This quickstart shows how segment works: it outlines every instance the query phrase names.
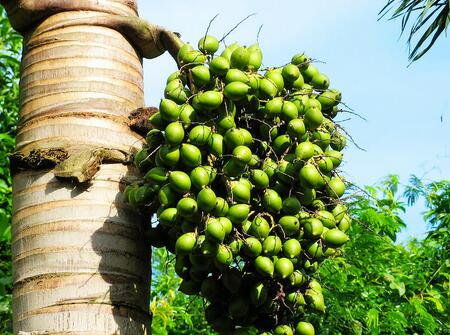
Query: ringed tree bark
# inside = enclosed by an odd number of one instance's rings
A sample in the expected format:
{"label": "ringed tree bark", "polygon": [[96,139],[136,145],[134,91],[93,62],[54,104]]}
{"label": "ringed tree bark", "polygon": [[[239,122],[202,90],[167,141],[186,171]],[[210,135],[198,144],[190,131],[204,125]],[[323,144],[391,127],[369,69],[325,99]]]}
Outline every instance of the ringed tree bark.
{"label": "ringed tree bark", "polygon": [[37,334],[150,334],[149,296],[150,284],[150,247],[143,237],[149,221],[124,203],[121,193],[126,183],[136,177],[135,171],[127,163],[130,154],[142,147],[143,137],[129,129],[129,114],[144,104],[143,91],[142,57],[150,58],[158,56],[167,49],[174,55],[180,43],[176,35],[139,19],[135,0],[81,0],[77,1],[55,0],[0,0],[6,9],[14,28],[24,35],[24,41],[20,88],[20,115],[17,138],[17,152],[14,160],[12,244],[13,252],[13,333]]}

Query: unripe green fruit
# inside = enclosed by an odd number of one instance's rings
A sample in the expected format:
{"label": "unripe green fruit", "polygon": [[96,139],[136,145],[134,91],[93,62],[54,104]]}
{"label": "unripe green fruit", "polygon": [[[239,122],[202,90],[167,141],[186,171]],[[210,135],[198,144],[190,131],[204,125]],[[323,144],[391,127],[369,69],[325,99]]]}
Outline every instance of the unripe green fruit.
{"label": "unripe green fruit", "polygon": [[194,50],[194,49],[191,44],[187,43],[186,43],[182,45],[178,51],[177,57],[178,61],[179,61],[184,58],[187,53]]}
{"label": "unripe green fruit", "polygon": [[275,83],[267,78],[264,78],[259,81],[259,93],[262,99],[269,99],[273,98],[277,95],[278,91],[278,89]]}
{"label": "unripe green fruit", "polygon": [[195,114],[196,114],[194,109],[191,105],[185,104],[184,104],[180,106],[180,112],[179,119],[185,128],[186,128],[191,125],[192,122],[195,121]]}
{"label": "unripe green fruit", "polygon": [[305,236],[309,237],[310,238],[319,238],[323,231],[323,225],[321,221],[315,218],[311,218],[306,221],[306,222],[304,226]]}
{"label": "unripe green fruit", "polygon": [[217,199],[215,194],[214,191],[209,188],[203,188],[197,195],[197,202],[199,209],[205,212],[210,212],[215,208]]}
{"label": "unripe green fruit", "polygon": [[313,76],[311,80],[311,84],[314,88],[324,90],[328,88],[330,84],[330,80],[329,80],[328,76],[322,73],[320,73],[318,74]]}
{"label": "unripe green fruit", "polygon": [[295,215],[299,213],[301,209],[301,204],[299,200],[294,196],[290,196],[292,197],[288,197],[283,200],[282,209],[285,214],[290,215]]}
{"label": "unripe green fruit", "polygon": [[224,89],[224,95],[228,98],[233,101],[239,101],[245,98],[250,89],[248,85],[241,82],[232,82],[228,84],[227,84]]}
{"label": "unripe green fruit", "polygon": [[214,133],[216,134],[212,134],[209,138],[208,144],[209,150],[211,153],[217,157],[221,157],[223,155],[224,147],[224,140],[222,135],[218,134]]}
{"label": "unripe green fruit", "polygon": [[307,322],[306,322],[300,321],[302,322],[297,323],[295,330],[295,334],[298,335],[315,335],[315,331],[313,325]]}
{"label": "unripe green fruit", "polygon": [[248,164],[250,161],[252,157],[252,153],[250,149],[247,146],[241,145],[238,146],[233,149],[233,150],[232,154],[234,159],[235,159],[240,163],[244,164]]}
{"label": "unripe green fruit", "polygon": [[[202,109],[208,110],[208,111],[217,109],[222,104],[223,100],[223,95],[221,92],[213,91],[204,91],[206,92],[199,93],[195,98],[199,108]],[[196,107],[195,104],[194,107]]]}
{"label": "unripe green fruit", "polygon": [[187,295],[195,295],[199,293],[200,289],[200,283],[192,280],[183,280],[180,285],[178,290],[183,293]]}
{"label": "unripe green fruit", "polygon": [[180,158],[181,154],[181,153],[177,146],[163,145],[162,145],[157,154],[161,160],[163,164],[167,166],[168,167],[174,167],[178,162]]}
{"label": "unripe green fruit", "polygon": [[316,163],[321,173],[322,172],[324,174],[328,174],[333,168],[333,164],[332,160],[329,157],[323,156],[317,159],[316,158]]}
{"label": "unripe green fruit", "polygon": [[326,111],[330,110],[339,103],[338,94],[332,91],[325,91],[317,97],[317,99],[320,103],[322,107],[322,110]]}
{"label": "unripe green fruit", "polygon": [[263,240],[269,235],[270,231],[270,227],[269,223],[266,219],[261,216],[257,216],[253,220],[249,230],[248,233],[253,236],[261,240]]}
{"label": "unripe green fruit", "polygon": [[211,79],[209,68],[203,65],[199,65],[194,67],[190,70],[193,82],[197,87],[202,87],[207,85],[210,83]]}
{"label": "unripe green fruit", "polygon": [[280,97],[276,97],[268,101],[265,106],[265,114],[267,118],[270,118],[275,117],[280,115],[283,107],[283,98]]}
{"label": "unripe green fruit", "polygon": [[226,271],[222,276],[221,280],[223,284],[231,293],[235,293],[239,290],[242,280],[242,276],[241,272],[237,269],[235,268],[231,268]]}
{"label": "unripe green fruit", "polygon": [[282,206],[282,199],[277,192],[271,189],[266,189],[264,192],[262,201],[264,208],[268,211],[272,213],[277,213],[281,210]]}
{"label": "unripe green fruit", "polygon": [[314,131],[312,135],[313,135],[314,143],[319,146],[322,150],[325,150],[328,146],[330,144],[331,136],[328,132],[321,128],[320,128],[315,131]]}
{"label": "unripe green fruit", "polygon": [[305,68],[301,68],[301,72],[306,82],[311,82],[311,81],[313,77],[318,75],[319,73],[318,69],[312,64],[308,64]]}
{"label": "unripe green fruit", "polygon": [[210,174],[208,170],[204,167],[200,166],[195,168],[191,171],[190,178],[193,186],[197,188],[197,189],[201,189],[206,186],[210,183]]}
{"label": "unripe green fruit", "polygon": [[255,259],[254,263],[256,271],[261,275],[267,277],[272,277],[274,273],[274,265],[270,258],[269,258],[265,256],[259,256]]}
{"label": "unripe green fruit", "polygon": [[233,159],[224,164],[223,171],[225,174],[226,175],[230,177],[237,177],[241,175],[245,172],[246,166],[240,163]]}
{"label": "unripe green fruit", "polygon": [[184,217],[189,217],[193,215],[197,212],[198,208],[197,202],[194,199],[190,198],[183,198],[179,200],[177,204],[177,208],[178,214]]}
{"label": "unripe green fruit", "polygon": [[165,127],[164,135],[166,142],[171,145],[177,145],[181,143],[183,141],[185,133],[182,124],[179,122],[173,122],[169,124],[168,124],[166,128]]}
{"label": "unripe green fruit", "polygon": [[274,83],[277,88],[277,91],[280,92],[284,89],[284,80],[282,75],[280,71],[274,70],[268,70],[265,74],[265,78],[266,78]]}
{"label": "unripe green fruit", "polygon": [[180,110],[176,102],[173,101],[168,99],[162,99],[159,106],[159,112],[162,118],[167,121],[177,121],[180,114]]}
{"label": "unripe green fruit", "polygon": [[249,310],[249,306],[246,299],[242,297],[235,297],[229,302],[228,309],[229,314],[234,318],[240,318],[246,316]]}
{"label": "unripe green fruit", "polygon": [[191,188],[191,181],[189,175],[188,176],[185,172],[179,171],[173,171],[169,173],[168,181],[169,179],[169,184],[173,190],[179,193],[183,194],[189,192]]}
{"label": "unripe green fruit", "polygon": [[189,90],[184,87],[184,83],[181,80],[177,79],[169,82],[167,84],[164,91],[164,97],[168,99],[172,100],[178,104],[182,104],[186,102],[188,100],[188,96],[190,96],[191,95]]}
{"label": "unripe green fruit", "polygon": [[248,47],[249,55],[248,65],[247,66],[248,70],[252,71],[256,71],[261,67],[262,61],[263,56],[260,48],[258,44],[254,44]]}
{"label": "unripe green fruit", "polygon": [[314,189],[304,188],[303,188],[298,196],[298,198],[302,205],[308,206],[309,205],[316,199],[316,192]]}
{"label": "unripe green fruit", "polygon": [[216,262],[218,262],[220,264],[228,266],[232,263],[233,259],[233,255],[229,247],[223,244],[220,244],[217,249],[217,252],[215,258]]}
{"label": "unripe green fruit", "polygon": [[198,166],[201,164],[202,156],[200,151],[196,146],[189,144],[183,143],[181,146],[180,153],[181,159],[184,164],[189,167],[193,168]]}
{"label": "unripe green fruit", "polygon": [[330,158],[333,164],[333,167],[334,169],[340,166],[341,162],[342,164],[343,155],[341,152],[333,150],[328,150],[330,151],[326,151],[325,154],[328,158]]}
{"label": "unripe green fruit", "polygon": [[274,335],[293,335],[293,333],[292,328],[287,325],[279,325],[275,328],[274,333]]}
{"label": "unripe green fruit", "polygon": [[237,49],[237,48],[241,46],[237,43],[233,43],[226,48],[224,50],[221,54],[222,57],[224,57],[230,61],[231,55],[233,51]]}
{"label": "unripe green fruit", "polygon": [[314,259],[318,259],[322,257],[323,256],[323,252],[321,242],[322,241],[318,240],[314,242],[307,245],[305,250],[310,257]]}
{"label": "unripe green fruit", "polygon": [[264,189],[268,187],[269,185],[269,178],[267,174],[262,170],[256,169],[252,169],[251,174],[251,179],[256,188],[260,189]]}
{"label": "unripe green fruit", "polygon": [[324,313],[325,311],[324,297],[321,291],[311,288],[306,290],[305,295],[306,300],[310,308],[316,311]]}
{"label": "unripe green fruit", "polygon": [[242,250],[244,254],[250,257],[256,257],[260,255],[262,251],[262,245],[260,241],[257,238],[253,237],[249,237],[245,239]]}
{"label": "unripe green fruit", "polygon": [[233,227],[232,223],[230,219],[226,217],[220,217],[216,219],[222,224],[222,225],[224,229],[226,235],[230,234],[233,228]]}
{"label": "unripe green fruit", "polygon": [[346,187],[344,182],[338,177],[334,177],[327,183],[326,188],[326,192],[329,197],[335,198],[339,198],[345,193],[345,189]]}
{"label": "unripe green fruit", "polygon": [[280,155],[286,152],[289,148],[291,144],[291,139],[288,134],[284,134],[276,137],[273,142],[273,146],[272,147],[275,152]]}
{"label": "unripe green fruit", "polygon": [[214,218],[210,218],[206,223],[206,229],[205,234],[207,238],[214,242],[219,243],[223,242],[223,241],[225,237],[225,231],[222,224],[216,219]]}
{"label": "unripe green fruit", "polygon": [[166,208],[159,214],[158,219],[160,224],[165,227],[170,227],[174,226],[177,219],[177,216],[178,212],[176,208]]}
{"label": "unripe green fruit", "polygon": [[221,76],[225,75],[230,68],[230,65],[229,60],[223,57],[219,56],[215,57],[210,61],[209,66],[211,72],[216,75]]}
{"label": "unripe green fruit", "polygon": [[238,146],[240,146],[244,144],[244,139],[241,132],[239,128],[234,128],[227,131],[224,136],[224,141],[226,145],[229,149],[233,149]]}
{"label": "unripe green fruit", "polygon": [[306,112],[310,107],[310,100],[308,96],[306,95],[295,95],[289,100],[292,102],[296,105],[299,115],[304,115]]}
{"label": "unripe green fruit", "polygon": [[305,135],[306,131],[305,125],[302,119],[298,118],[295,118],[290,120],[288,124],[287,131],[290,136],[294,138],[300,139]]}
{"label": "unripe green fruit", "polygon": [[[324,118],[322,113],[319,108],[314,107],[310,107],[306,112],[304,116],[304,120],[306,127],[310,130],[314,130],[318,128],[322,123]],[[311,101],[317,101],[312,99],[311,99]]]}
{"label": "unripe green fruit", "polygon": [[187,82],[187,78],[186,74],[181,72],[181,71],[178,70],[172,73],[171,74],[167,79],[166,84],[167,84],[172,81],[177,80],[179,80],[183,83],[181,84],[186,84]]}
{"label": "unripe green fruit", "polygon": [[168,177],[168,172],[166,168],[160,167],[154,167],[145,174],[144,179],[147,183],[148,182],[156,184],[161,185],[167,181]]}
{"label": "unripe green fruit", "polygon": [[241,82],[245,84],[249,84],[249,75],[246,73],[238,69],[233,68],[229,70],[228,70],[225,76],[224,80],[225,84],[228,84],[234,82]]}
{"label": "unripe green fruit", "polygon": [[276,162],[270,158],[266,158],[263,162],[262,167],[263,172],[265,172],[268,176],[270,180],[274,175],[278,166]]}
{"label": "unripe green fruit", "polygon": [[281,240],[278,236],[274,235],[270,235],[265,238],[263,243],[262,246],[262,251],[265,255],[270,256],[276,256],[281,250],[282,246],[282,242]]}
{"label": "unripe green fruit", "polygon": [[282,279],[286,279],[287,278],[294,272],[294,266],[293,264],[289,259],[285,258],[280,258],[275,262],[274,271],[276,276]]}
{"label": "unripe green fruit", "polygon": [[245,204],[237,204],[230,207],[227,216],[234,224],[240,224],[246,220],[247,220],[250,210],[250,206]]}
{"label": "unripe green fruit", "polygon": [[330,143],[331,148],[338,151],[342,151],[345,148],[346,144],[346,137],[342,134],[340,132],[336,131],[331,138]]}
{"label": "unripe green fruit", "polygon": [[344,216],[347,212],[347,207],[343,204],[339,203],[333,208],[332,212],[337,222],[340,222],[343,218]]}
{"label": "unripe green fruit", "polygon": [[195,233],[187,233],[182,235],[177,239],[175,247],[176,249],[177,254],[188,254],[192,252],[196,245],[196,237]]}
{"label": "unripe green fruit", "polygon": [[257,306],[258,307],[265,303],[268,297],[269,291],[269,289],[262,282],[258,282],[251,287],[250,292],[250,299],[253,305]]}
{"label": "unripe green fruit", "polygon": [[296,146],[295,153],[296,158],[300,160],[305,161],[309,160],[310,158],[314,156],[314,147],[312,143],[308,141],[304,142],[303,142]]}
{"label": "unripe green fruit", "polygon": [[291,62],[293,64],[299,67],[300,68],[306,67],[309,64],[310,60],[308,56],[302,53],[301,54],[297,54],[292,57]]}
{"label": "unripe green fruit", "polygon": [[230,62],[231,68],[245,69],[248,66],[250,57],[250,53],[247,48],[243,47],[237,47],[231,54],[230,58]]}
{"label": "unripe green fruit", "polygon": [[278,224],[280,227],[282,231],[285,236],[294,236],[298,235],[300,228],[300,223],[297,217],[293,216],[284,216],[279,219]]}
{"label": "unripe green fruit", "polygon": [[216,202],[213,210],[212,213],[215,217],[222,217],[227,215],[229,210],[229,206],[226,200],[220,197],[216,197]]}
{"label": "unripe green fruit", "polygon": [[282,68],[282,75],[285,81],[289,82],[293,82],[298,79],[301,74],[299,69],[296,65],[292,64],[288,64]]}
{"label": "unripe green fruit", "polygon": [[233,239],[228,245],[230,249],[233,254],[233,256],[237,256],[239,253],[243,245],[243,244],[242,240],[238,239]]}
{"label": "unripe green fruit", "polygon": [[301,246],[299,241],[295,239],[290,239],[283,243],[283,253],[289,258],[294,258],[300,255],[301,251]]}
{"label": "unripe green fruit", "polygon": [[296,287],[302,286],[306,281],[306,275],[304,275],[301,271],[297,270],[295,270],[291,276],[289,278],[289,284],[290,282],[291,286]]}
{"label": "unripe green fruit", "polygon": [[171,188],[169,184],[165,184],[167,185],[162,186],[160,190],[159,189],[158,197],[160,204],[165,207],[172,205],[177,201],[178,195]]}
{"label": "unripe green fruit", "polygon": [[289,121],[297,118],[299,114],[298,111],[298,110],[295,104],[289,101],[284,101],[282,107],[280,116],[283,121],[289,122]]}
{"label": "unripe green fruit", "polygon": [[212,132],[210,127],[202,125],[200,125],[193,127],[190,131],[188,137],[190,143],[197,146],[202,146],[208,143],[212,136]]}
{"label": "unripe green fruit", "polygon": [[319,189],[325,186],[325,180],[324,178],[317,168],[317,167],[312,164],[308,163],[305,166],[300,169],[299,176],[300,183],[306,187],[310,188]]}
{"label": "unripe green fruit", "polygon": [[222,286],[221,286],[219,281],[216,279],[212,277],[208,277],[201,283],[201,287],[200,291],[202,296],[210,301],[212,301],[219,296],[222,289]]}
{"label": "unripe green fruit", "polygon": [[339,247],[346,243],[349,239],[349,238],[344,232],[337,228],[335,228],[328,230],[324,235],[324,242],[328,245],[332,247]]}
{"label": "unripe green fruit", "polygon": [[336,227],[336,220],[333,214],[325,210],[320,210],[315,213],[315,217],[321,221],[324,227],[331,229],[335,227]]}
{"label": "unripe green fruit", "polygon": [[243,203],[247,203],[246,204],[250,202],[251,192],[249,188],[246,184],[240,182],[234,181],[235,182],[231,182],[230,189],[230,198],[231,198],[233,202]]}
{"label": "unripe green fruit", "polygon": [[219,46],[219,41],[213,36],[208,35],[203,37],[199,40],[198,45],[199,50],[203,52],[204,53],[212,55],[213,54],[218,50]]}
{"label": "unripe green fruit", "polygon": [[341,231],[345,232],[350,228],[351,224],[351,217],[346,214],[345,213],[343,217],[340,221],[338,225],[338,227]]}
{"label": "unripe green fruit", "polygon": [[292,184],[297,178],[298,170],[294,164],[282,159],[281,161],[280,159],[276,172],[276,176],[277,176],[279,180],[287,184]]}

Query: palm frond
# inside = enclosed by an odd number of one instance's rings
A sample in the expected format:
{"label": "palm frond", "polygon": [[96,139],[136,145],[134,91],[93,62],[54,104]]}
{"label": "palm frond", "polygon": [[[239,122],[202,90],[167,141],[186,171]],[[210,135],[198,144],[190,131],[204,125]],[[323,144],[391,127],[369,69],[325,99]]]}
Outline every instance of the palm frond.
{"label": "palm frond", "polygon": [[[380,20],[390,13],[390,20],[402,18],[401,25],[401,34],[409,29],[409,35],[407,42],[409,53],[409,60],[412,62],[417,61],[429,51],[436,41],[448,27],[450,20],[450,1],[446,0],[388,0],[386,4],[378,14]],[[415,43],[417,35],[421,35]]]}

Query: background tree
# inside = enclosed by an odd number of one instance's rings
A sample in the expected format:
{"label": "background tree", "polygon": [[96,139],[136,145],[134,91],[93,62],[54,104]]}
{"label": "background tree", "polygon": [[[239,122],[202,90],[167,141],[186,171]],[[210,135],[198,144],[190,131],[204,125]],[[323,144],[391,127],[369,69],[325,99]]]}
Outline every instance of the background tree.
{"label": "background tree", "polygon": [[[401,29],[403,33],[409,29],[407,43],[409,50],[409,59],[413,62],[419,59],[428,52],[438,39],[447,29],[450,19],[450,5],[449,1],[443,0],[389,0],[380,12],[380,18],[390,14],[390,19],[402,18]],[[417,36],[419,36],[418,40],[413,39]]]}
{"label": "background tree", "polygon": [[0,8],[0,124],[0,334],[8,334],[11,330],[11,303],[12,285],[11,262],[11,217],[12,201],[11,186],[12,182],[9,167],[9,154],[13,152],[15,145],[15,137],[18,112],[18,102],[19,90],[18,86],[22,37],[11,28],[11,27],[4,11]]}

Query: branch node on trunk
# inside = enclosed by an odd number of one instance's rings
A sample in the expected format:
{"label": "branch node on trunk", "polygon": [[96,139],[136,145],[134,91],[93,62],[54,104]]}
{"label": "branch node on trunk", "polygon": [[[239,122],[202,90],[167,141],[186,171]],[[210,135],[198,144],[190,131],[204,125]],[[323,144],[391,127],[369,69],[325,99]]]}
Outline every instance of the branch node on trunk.
{"label": "branch node on trunk", "polygon": [[76,183],[84,183],[90,181],[99,170],[102,163],[123,163],[125,164],[130,162],[130,156],[118,150],[103,148],[98,148],[96,149],[92,149],[82,150],[72,155],[62,162],[56,165],[53,171],[56,178]]}
{"label": "branch node on trunk", "polygon": [[130,113],[129,118],[130,122],[129,125],[130,129],[142,136],[146,136],[148,132],[152,129],[149,119],[152,115],[158,112],[158,108],[154,107],[143,107],[135,110]]}

